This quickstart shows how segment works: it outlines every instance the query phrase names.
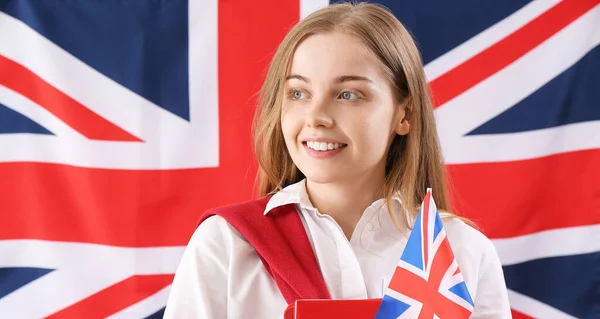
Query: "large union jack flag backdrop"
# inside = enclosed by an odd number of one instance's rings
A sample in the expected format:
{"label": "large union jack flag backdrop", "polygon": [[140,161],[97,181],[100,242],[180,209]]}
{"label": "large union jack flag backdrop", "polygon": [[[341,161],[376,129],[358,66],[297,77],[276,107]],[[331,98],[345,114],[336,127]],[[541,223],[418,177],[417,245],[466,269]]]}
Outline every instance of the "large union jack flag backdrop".
{"label": "large union jack flag backdrop", "polygon": [[[0,0],[0,318],[161,318],[174,271],[199,214],[207,208],[251,198],[256,164],[252,157],[250,127],[257,92],[274,49],[292,24],[329,1],[323,0],[148,0],[142,1]],[[600,0],[496,0],[492,1],[392,0],[379,1],[391,9],[412,32],[421,48],[435,102],[439,133],[450,175],[456,211],[472,219],[494,242],[503,262],[514,318],[600,318],[600,24]]]}

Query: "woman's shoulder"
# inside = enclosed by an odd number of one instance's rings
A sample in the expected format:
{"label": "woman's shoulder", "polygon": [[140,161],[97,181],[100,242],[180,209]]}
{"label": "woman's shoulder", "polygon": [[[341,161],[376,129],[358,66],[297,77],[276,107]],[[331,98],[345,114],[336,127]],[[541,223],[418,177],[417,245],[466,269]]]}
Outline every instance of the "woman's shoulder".
{"label": "woman's shoulder", "polygon": [[474,251],[479,251],[482,253],[496,253],[492,242],[482,231],[467,223],[461,219],[456,217],[450,217],[448,218],[442,218],[444,229],[452,245],[457,246],[464,247]]}
{"label": "woman's shoulder", "polygon": [[215,248],[216,249],[222,249],[228,242],[227,238],[233,237],[238,232],[222,216],[216,215],[209,216],[198,225],[191,236],[189,244],[194,246],[201,247],[205,249]]}
{"label": "woman's shoulder", "polygon": [[237,202],[208,209],[202,213],[196,226],[197,226],[192,236],[191,241],[196,242],[202,245],[202,242],[209,242],[217,239],[221,241],[237,242],[240,241],[247,242],[246,238],[243,236],[238,228],[244,229],[246,225],[256,225],[264,214],[265,208],[269,200],[269,196],[251,200]]}
{"label": "woman's shoulder", "polygon": [[234,253],[241,253],[241,251],[250,251],[252,247],[246,238],[230,223],[223,217],[219,215],[210,215],[195,228],[186,246],[186,250],[194,251],[198,255],[197,260],[206,260],[207,263],[211,260],[220,260],[224,262],[229,259],[229,256]]}
{"label": "woman's shoulder", "polygon": [[213,215],[217,215],[226,216],[226,214],[234,214],[238,215],[247,214],[252,214],[263,213],[265,208],[271,197],[272,196],[267,196],[259,198],[246,201],[233,203],[225,205],[212,208],[207,210],[202,214],[201,221],[205,218],[209,217]]}
{"label": "woman's shoulder", "polygon": [[474,272],[479,276],[491,267],[497,268],[501,267],[500,260],[496,249],[493,243],[482,231],[467,223],[459,218],[442,218],[443,225],[453,251],[460,266],[463,272]]}

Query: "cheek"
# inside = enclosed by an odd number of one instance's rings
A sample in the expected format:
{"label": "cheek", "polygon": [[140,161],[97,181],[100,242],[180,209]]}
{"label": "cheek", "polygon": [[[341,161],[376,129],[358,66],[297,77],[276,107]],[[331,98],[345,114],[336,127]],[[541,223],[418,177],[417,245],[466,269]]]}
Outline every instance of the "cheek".
{"label": "cheek", "polygon": [[281,124],[282,132],[287,143],[294,141],[299,132],[298,115],[293,112],[292,110],[288,109],[283,109],[281,117]]}
{"label": "cheek", "polygon": [[354,123],[355,138],[360,142],[362,150],[375,157],[379,157],[384,156],[387,149],[388,142],[390,138],[390,133],[392,129],[392,119],[388,116],[387,112],[378,112],[380,113],[370,112],[370,114],[366,114]]}
{"label": "cheek", "polygon": [[379,123],[379,125],[371,126],[367,129],[363,142],[368,149],[369,154],[372,154],[372,156],[379,157],[384,156],[387,149],[388,142],[389,138],[389,134],[383,123]]}

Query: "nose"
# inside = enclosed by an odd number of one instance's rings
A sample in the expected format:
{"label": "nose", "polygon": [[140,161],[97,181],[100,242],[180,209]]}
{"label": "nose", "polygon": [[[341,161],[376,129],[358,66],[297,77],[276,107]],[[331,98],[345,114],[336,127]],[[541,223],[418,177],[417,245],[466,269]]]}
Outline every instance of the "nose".
{"label": "nose", "polygon": [[330,111],[329,105],[325,102],[321,101],[322,102],[315,101],[315,103],[308,108],[306,119],[306,125],[309,127],[332,127],[334,122],[332,117]]}

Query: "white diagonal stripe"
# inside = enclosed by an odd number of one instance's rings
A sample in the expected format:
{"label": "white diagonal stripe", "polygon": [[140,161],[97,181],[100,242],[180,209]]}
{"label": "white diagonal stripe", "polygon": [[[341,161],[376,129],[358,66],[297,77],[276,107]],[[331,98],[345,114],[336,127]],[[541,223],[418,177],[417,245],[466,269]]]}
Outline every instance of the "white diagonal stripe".
{"label": "white diagonal stripe", "polygon": [[[25,116],[48,130],[54,134],[53,138],[59,137],[66,139],[84,140],[86,138],[78,132],[73,129],[57,117],[28,98],[18,93],[13,91],[2,85],[0,85],[0,103],[13,110]],[[1,148],[4,150],[11,150],[11,148]]]}
{"label": "white diagonal stripe", "polygon": [[105,319],[119,319],[140,318],[144,318],[149,316],[155,313],[161,309],[166,305],[168,298],[171,285],[162,289],[155,294],[112,315]]}

